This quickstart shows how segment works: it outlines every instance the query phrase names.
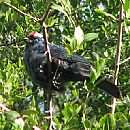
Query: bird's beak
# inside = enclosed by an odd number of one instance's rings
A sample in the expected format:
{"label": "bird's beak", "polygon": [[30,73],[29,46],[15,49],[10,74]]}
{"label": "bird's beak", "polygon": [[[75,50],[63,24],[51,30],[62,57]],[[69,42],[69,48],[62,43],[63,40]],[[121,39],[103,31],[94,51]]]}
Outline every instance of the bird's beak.
{"label": "bird's beak", "polygon": [[32,39],[31,41],[28,37],[26,37],[22,39],[27,43],[32,43]]}
{"label": "bird's beak", "polygon": [[26,37],[22,39],[25,41],[29,41],[30,40]]}

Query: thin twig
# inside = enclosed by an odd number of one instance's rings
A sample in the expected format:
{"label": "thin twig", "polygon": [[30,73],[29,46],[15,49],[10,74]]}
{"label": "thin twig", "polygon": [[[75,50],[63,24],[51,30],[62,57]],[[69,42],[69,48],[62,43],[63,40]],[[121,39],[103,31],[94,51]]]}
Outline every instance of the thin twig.
{"label": "thin twig", "polygon": [[47,58],[48,70],[47,69],[48,75],[48,84],[47,99],[47,112],[48,110],[47,116],[51,118],[48,118],[48,130],[51,130],[52,128],[52,98],[51,89],[52,85],[51,87],[52,83],[51,75],[52,71],[51,66],[51,60],[52,62],[51,58],[50,47],[49,49],[47,34],[47,28],[44,22],[47,17],[48,17],[50,10],[50,5],[52,4],[49,4],[47,10],[44,14],[43,17],[36,21],[39,23],[40,23],[43,28],[43,35],[45,46],[45,50]]}
{"label": "thin twig", "polygon": [[[118,33],[117,48],[115,60],[115,69],[114,80],[114,84],[117,85],[118,77],[119,70],[120,58],[121,53],[122,39],[122,29],[123,15],[123,1],[121,0],[120,3],[120,11],[119,22],[118,26],[119,28]],[[112,108],[111,113],[114,114],[115,110],[116,102],[116,98],[113,97],[112,100]]]}
{"label": "thin twig", "polygon": [[28,16],[29,18],[35,20],[33,21],[37,21],[37,18],[32,16],[28,14],[23,12],[14,6],[6,2],[4,2],[4,3],[12,8],[18,12],[25,16]]}
{"label": "thin twig", "polygon": [[124,60],[125,61],[120,62],[119,66],[120,65],[121,65],[129,61],[130,59],[130,57],[129,57]]}
{"label": "thin twig", "polygon": [[48,5],[48,7],[42,18],[38,19],[37,22],[41,24],[43,24],[43,23],[48,16],[49,15],[51,3]]}

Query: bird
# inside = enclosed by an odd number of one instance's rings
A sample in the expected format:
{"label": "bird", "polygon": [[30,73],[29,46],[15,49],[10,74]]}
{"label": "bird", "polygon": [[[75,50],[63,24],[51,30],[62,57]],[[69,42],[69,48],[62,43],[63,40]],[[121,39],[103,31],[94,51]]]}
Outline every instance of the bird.
{"label": "bird", "polygon": [[[69,82],[75,82],[79,81],[83,82],[85,81],[90,82],[91,81],[90,74],[92,67],[91,63],[86,59],[82,57],[75,54],[69,55],[64,47],[53,43],[48,42],[49,50],[50,48],[51,60],[51,76],[49,77],[51,80],[51,91],[54,92],[64,92],[65,90],[65,85]],[[46,54],[45,45],[45,41],[42,34],[41,34],[37,32],[33,31],[23,40],[25,40],[27,44],[23,57],[23,62],[25,66],[27,72],[31,79],[34,84],[38,85],[44,89],[46,91],[50,90],[49,89],[48,82],[48,60]],[[100,78],[98,78],[96,82],[96,86],[101,89],[103,90],[112,96],[116,98],[121,98],[121,93],[117,85],[113,84],[113,83],[106,79]]]}

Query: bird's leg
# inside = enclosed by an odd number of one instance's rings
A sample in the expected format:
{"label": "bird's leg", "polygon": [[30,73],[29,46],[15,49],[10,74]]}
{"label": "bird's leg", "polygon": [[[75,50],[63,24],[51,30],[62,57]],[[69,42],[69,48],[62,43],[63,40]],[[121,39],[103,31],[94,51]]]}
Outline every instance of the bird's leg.
{"label": "bird's leg", "polygon": [[47,55],[48,51],[45,51],[44,56]]}
{"label": "bird's leg", "polygon": [[57,82],[57,80],[60,76],[60,74],[58,74],[58,72],[60,64],[60,60],[58,60],[58,65],[53,78],[52,83],[55,85],[53,86],[58,86],[55,84],[61,84]]}
{"label": "bird's leg", "polygon": [[54,75],[53,80],[54,82],[56,79],[56,77],[58,73],[58,71],[60,64],[60,60],[58,60],[58,65]]}

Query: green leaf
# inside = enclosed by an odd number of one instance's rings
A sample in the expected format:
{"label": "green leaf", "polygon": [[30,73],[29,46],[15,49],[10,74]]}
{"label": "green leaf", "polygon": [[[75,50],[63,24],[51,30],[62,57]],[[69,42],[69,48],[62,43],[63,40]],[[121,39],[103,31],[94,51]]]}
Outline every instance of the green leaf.
{"label": "green leaf", "polygon": [[18,118],[19,117],[20,117],[19,113],[15,111],[8,111],[10,112],[6,112],[5,114],[8,121],[12,121]]}
{"label": "green leaf", "polygon": [[56,23],[57,19],[52,18],[54,17],[48,17],[50,18],[46,19],[46,21],[45,21],[47,26],[50,27],[54,25]]}
{"label": "green leaf", "polygon": [[60,130],[61,125],[58,119],[58,117],[57,119],[54,115],[54,121]]}
{"label": "green leaf", "polygon": [[11,68],[11,64],[9,60],[8,61],[7,68],[5,68],[9,71]]}
{"label": "green leaf", "polygon": [[114,20],[116,20],[116,19],[112,14],[108,13],[101,9],[95,9],[95,12],[102,14],[111,18]]}
{"label": "green leaf", "polygon": [[99,56],[96,52],[92,52],[92,58],[98,62],[100,60]]}
{"label": "green leaf", "polygon": [[60,0],[60,1],[62,5],[68,13],[69,14],[71,14],[71,5],[69,0]]}
{"label": "green leaf", "polygon": [[71,42],[72,38],[69,37],[71,36],[66,36],[62,34],[62,38],[63,37],[70,42]]}
{"label": "green leaf", "polygon": [[128,0],[124,0],[124,11],[127,12],[130,7],[130,1]]}
{"label": "green leaf", "polygon": [[37,123],[33,118],[33,117],[26,115],[22,116],[26,119],[26,121],[30,122],[32,125],[36,125]]}
{"label": "green leaf", "polygon": [[79,106],[77,105],[75,110],[74,110],[77,115],[79,113],[81,109],[81,105]]}
{"label": "green leaf", "polygon": [[21,6],[18,8],[22,11],[26,11],[26,7],[22,6]]}
{"label": "green leaf", "polygon": [[10,92],[12,88],[12,79],[10,79],[12,78],[8,79],[4,86],[4,89],[5,93],[10,93]]}
{"label": "green leaf", "polygon": [[99,124],[102,126],[103,130],[115,130],[115,123],[116,125],[115,120],[114,115],[113,115],[109,113],[105,115],[100,119]]}
{"label": "green leaf", "polygon": [[75,38],[74,37],[71,41],[70,45],[71,53],[75,52],[77,49],[77,42]]}
{"label": "green leaf", "polygon": [[82,121],[86,130],[86,128],[91,128],[91,122],[87,119],[84,120],[86,121]]}
{"label": "green leaf", "polygon": [[0,0],[0,3],[4,2],[6,0]]}
{"label": "green leaf", "polygon": [[99,36],[98,35],[97,33],[88,33],[84,35],[84,40],[85,42],[94,40],[95,39]]}
{"label": "green leaf", "polygon": [[22,34],[23,30],[22,26],[17,25],[17,31],[18,35]]}
{"label": "green leaf", "polygon": [[62,109],[62,113],[64,117],[64,121],[65,123],[69,120],[72,115],[71,111],[72,113],[72,106],[67,102],[66,101],[63,111]]}
{"label": "green leaf", "polygon": [[21,58],[19,58],[18,63],[19,69],[22,65]]}
{"label": "green leaf", "polygon": [[0,104],[4,103],[3,102],[3,97],[4,96],[0,95]]}
{"label": "green leaf", "polygon": [[68,55],[70,55],[75,52],[79,50],[79,47],[75,38],[73,37],[74,38],[70,39],[70,44],[67,44],[65,48],[66,48]]}
{"label": "green leaf", "polygon": [[25,21],[28,26],[29,21],[29,17],[27,16],[25,16]]}
{"label": "green leaf", "polygon": [[22,113],[24,115],[29,115],[27,116],[34,115],[38,115],[38,112],[34,110],[27,110]]}
{"label": "green leaf", "polygon": [[[95,115],[90,119],[90,121],[92,125],[97,128],[97,129],[98,130],[98,128],[100,128],[99,125],[98,121],[96,120],[96,115]],[[100,129],[99,130],[100,130]]]}
{"label": "green leaf", "polygon": [[83,42],[84,38],[84,34],[82,28],[81,30],[80,26],[76,27],[75,30],[74,35],[77,41],[78,45],[82,43],[80,42]]}
{"label": "green leaf", "polygon": [[51,8],[59,11],[66,15],[68,18],[68,15],[62,6],[58,5],[53,3],[51,7]]}
{"label": "green leaf", "polygon": [[92,66],[92,68],[90,74],[90,78],[92,83],[94,83],[96,81],[97,77],[96,74],[97,76],[96,71]]}
{"label": "green leaf", "polygon": [[66,16],[67,16],[68,20],[72,23],[75,24],[72,18],[70,17],[72,16],[67,14],[71,14],[71,10],[69,6],[66,6],[69,4],[63,5],[62,3],[62,6],[58,5],[54,3],[53,3],[51,7],[53,9],[57,10],[61,12]]}
{"label": "green leaf", "polygon": [[16,0],[11,0],[12,4],[17,4],[19,2]]}
{"label": "green leaf", "polygon": [[101,73],[102,69],[105,64],[105,59],[98,59],[100,60],[96,62],[96,69],[97,77],[99,77]]}
{"label": "green leaf", "polygon": [[11,14],[10,10],[9,10],[7,11],[6,12],[6,21],[8,22],[10,14]]}
{"label": "green leaf", "polygon": [[92,111],[92,107],[89,107],[85,110],[86,114],[88,114]]}

